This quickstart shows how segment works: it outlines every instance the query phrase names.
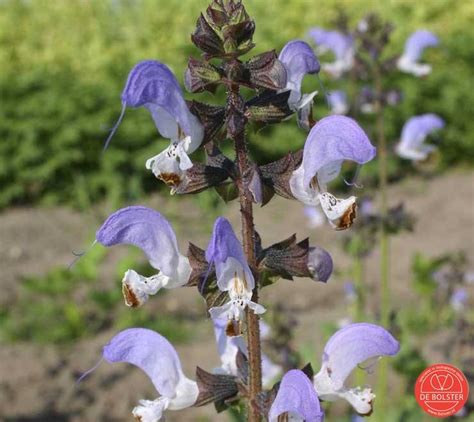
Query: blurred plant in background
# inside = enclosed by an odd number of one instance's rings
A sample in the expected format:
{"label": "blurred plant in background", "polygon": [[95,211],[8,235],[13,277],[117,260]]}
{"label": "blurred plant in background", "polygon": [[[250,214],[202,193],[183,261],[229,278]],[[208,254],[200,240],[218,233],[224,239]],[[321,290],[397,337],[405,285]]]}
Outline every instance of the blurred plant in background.
{"label": "blurred plant in background", "polygon": [[[30,276],[21,280],[21,289],[18,295],[9,305],[2,308],[0,315],[0,340],[8,342],[28,341],[43,344],[55,344],[59,345],[70,344],[82,338],[90,337],[110,328],[121,329],[134,325],[138,325],[159,331],[175,342],[183,342],[192,338],[190,326],[185,315],[156,315],[156,308],[141,309],[133,313],[128,312],[120,305],[122,293],[113,286],[102,285],[96,281],[102,278],[98,271],[98,265],[104,262],[105,253],[103,249],[96,248],[89,251],[86,259],[79,261],[72,271],[63,267],[54,269],[42,276]],[[136,266],[137,258],[133,253],[119,261],[117,266],[118,278],[122,275],[124,268],[128,268],[132,263]]]}
{"label": "blurred plant in background", "polygon": [[[388,107],[398,105],[403,97],[403,92],[392,89],[387,84],[387,80],[392,73],[398,70],[418,76],[427,76],[433,68],[428,64],[420,64],[421,57],[426,47],[438,47],[439,41],[435,34],[425,30],[415,31],[406,41],[403,53],[387,57],[386,51],[393,28],[392,24],[384,21],[376,14],[369,14],[361,19],[354,30],[348,29],[346,16],[342,13],[338,20],[339,31],[327,31],[315,27],[308,32],[319,48],[327,48],[333,51],[337,59],[335,63],[327,65],[329,75],[337,79],[345,74],[350,75],[350,80],[355,86],[350,87],[352,96],[347,102],[347,112],[357,118],[362,113],[374,115],[372,122],[367,122],[369,129],[374,135],[378,148],[378,158],[377,193],[379,197],[377,213],[373,213],[373,207],[369,207],[369,215],[359,223],[369,227],[359,232],[349,243],[354,263],[353,273],[356,297],[355,318],[364,319],[365,287],[363,282],[364,266],[362,258],[369,250],[360,250],[362,245],[375,245],[374,240],[378,241],[380,253],[379,318],[382,325],[388,327],[393,306],[392,289],[389,276],[391,261],[390,237],[402,230],[412,228],[410,217],[404,214],[403,204],[390,209],[390,200],[388,196],[389,170],[389,158],[393,149],[386,133],[385,124],[385,114]],[[416,162],[426,160],[429,154],[436,150],[434,146],[422,144],[426,137],[435,129],[440,129],[445,126],[443,120],[435,114],[427,114],[417,117],[413,117],[405,124],[400,141],[394,149],[398,155]],[[387,362],[383,362],[379,374],[379,406],[377,416],[385,413],[387,390],[388,392]],[[346,184],[358,187],[355,176],[354,181]],[[342,63],[337,66],[337,60]],[[338,71],[334,72],[336,66]]]}
{"label": "blurred plant in background", "polygon": [[[359,120],[365,115],[364,124],[368,132],[372,134],[378,148],[377,160],[378,173],[373,180],[378,198],[377,207],[371,199],[362,200],[361,215],[354,228],[344,239],[344,249],[352,258],[352,282],[346,285],[350,292],[354,321],[367,319],[367,287],[364,281],[364,260],[379,244],[380,262],[380,279],[378,291],[378,314],[373,317],[386,327],[392,326],[412,312],[417,315],[418,335],[429,336],[430,330],[419,321],[422,314],[439,329],[441,325],[437,317],[430,316],[434,309],[446,305],[451,314],[457,308],[459,313],[466,305],[468,298],[466,289],[450,287],[447,298],[433,302],[435,296],[428,289],[433,286],[419,272],[423,265],[421,258],[416,256],[417,283],[414,287],[420,294],[431,295],[429,300],[422,300],[422,307],[400,309],[394,296],[389,275],[392,258],[390,251],[390,237],[405,230],[413,231],[414,219],[405,212],[403,203],[391,207],[388,195],[388,186],[390,179],[390,163],[397,160],[396,155],[413,163],[413,167],[426,174],[434,171],[427,161],[439,152],[437,146],[425,142],[430,135],[445,127],[445,121],[435,113],[420,114],[423,110],[417,110],[417,114],[406,121],[399,137],[390,139],[386,125],[386,118],[390,109],[396,109],[405,97],[405,93],[394,85],[393,75],[400,71],[419,77],[425,77],[433,72],[432,66],[422,61],[424,51],[430,47],[439,47],[440,41],[435,34],[427,30],[417,30],[407,38],[403,52],[396,53],[390,49],[390,42],[394,27],[391,22],[383,20],[379,15],[371,13],[363,17],[353,29],[349,26],[348,16],[340,9],[334,29],[327,30],[316,26],[307,31],[314,43],[318,52],[324,55],[329,51],[335,59],[322,64],[322,70],[339,83],[336,89],[326,93],[331,112],[335,114],[347,114]],[[378,406],[374,417],[381,418],[386,412],[388,387],[387,382],[387,361],[383,361],[379,373]],[[352,181],[345,184],[357,188],[358,171]],[[403,331],[408,338],[413,328],[405,325]],[[340,88],[345,77],[348,94]],[[416,353],[422,354],[419,349],[412,349]],[[449,259],[442,258],[440,264]]]}
{"label": "blurred plant in background", "polygon": [[[428,258],[420,254],[413,257],[412,264],[413,277],[411,283],[416,296],[396,312],[393,323],[400,335],[402,350],[393,363],[393,367],[405,380],[406,393],[399,410],[400,420],[416,420],[424,415],[416,404],[412,393],[417,377],[430,364],[429,354],[436,349],[438,356],[438,361],[451,362],[463,370],[470,384],[474,381],[474,374],[472,370],[472,344],[474,329],[474,315],[466,307],[468,298],[466,292],[469,282],[469,274],[464,253],[453,253],[433,258]],[[472,420],[473,403],[469,400],[462,413],[456,416]]]}

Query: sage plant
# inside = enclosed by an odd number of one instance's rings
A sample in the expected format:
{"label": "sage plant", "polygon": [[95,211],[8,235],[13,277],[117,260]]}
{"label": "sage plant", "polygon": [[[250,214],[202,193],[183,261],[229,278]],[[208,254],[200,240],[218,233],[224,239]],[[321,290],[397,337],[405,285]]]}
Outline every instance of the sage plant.
{"label": "sage plant", "polygon": [[[301,93],[302,78],[320,71],[319,61],[308,44],[299,40],[289,41],[279,55],[274,51],[263,52],[244,61],[240,57],[253,49],[254,23],[239,0],[213,0],[205,12],[199,16],[191,41],[203,52],[200,58],[189,58],[184,80],[187,90],[192,93],[225,89],[227,103],[219,105],[186,100],[175,75],[165,64],[152,60],[140,62],[131,70],[122,94],[122,113],[107,142],[117,129],[127,107],[145,107],[149,111],[160,134],[170,140],[170,145],[146,162],[146,167],[176,195],[196,194],[207,189],[215,189],[227,200],[238,199],[241,213],[240,241],[231,223],[222,216],[216,219],[208,245],[203,249],[191,243],[185,255],[180,251],[172,225],[157,211],[139,205],[123,208],[110,215],[97,232],[96,241],[107,247],[119,244],[132,244],[142,249],[157,274],[147,278],[130,269],[123,275],[122,286],[125,304],[132,308],[142,306],[161,289],[194,287],[206,302],[210,319],[214,326],[221,365],[210,372],[197,366],[194,376],[184,373],[176,350],[162,335],[148,329],[130,328],[119,333],[103,348],[103,357],[109,363],[124,362],[137,366],[147,374],[159,395],[154,400],[141,400],[131,413],[142,422],[159,421],[167,411],[214,403],[218,412],[236,405],[246,405],[248,421],[270,420],[323,421],[325,401],[344,399],[362,416],[372,413],[375,395],[369,387],[350,388],[346,382],[353,369],[367,359],[397,354],[400,345],[385,328],[367,323],[352,324],[336,332],[325,345],[320,371],[314,374],[310,364],[302,368],[292,368],[279,379],[282,370],[261,351],[261,316],[271,304],[260,304],[260,289],[271,287],[277,280],[304,277],[326,284],[333,270],[333,260],[326,250],[294,235],[267,247],[254,226],[253,204],[266,205],[275,194],[288,199],[298,200],[311,207],[320,206],[333,228],[339,230],[349,229],[357,215],[357,200],[355,196],[339,199],[328,191],[328,184],[339,176],[343,163],[349,161],[361,165],[373,159],[376,150],[356,121],[344,116],[314,117],[312,107],[316,93]],[[248,152],[248,126],[274,124],[290,119],[295,114],[303,140],[309,130],[304,148],[272,163],[261,165],[253,161]],[[191,161],[191,154],[199,148],[205,151],[206,163]],[[236,155],[228,158],[220,149],[224,142],[232,144]],[[253,94],[243,96],[242,87]]]}

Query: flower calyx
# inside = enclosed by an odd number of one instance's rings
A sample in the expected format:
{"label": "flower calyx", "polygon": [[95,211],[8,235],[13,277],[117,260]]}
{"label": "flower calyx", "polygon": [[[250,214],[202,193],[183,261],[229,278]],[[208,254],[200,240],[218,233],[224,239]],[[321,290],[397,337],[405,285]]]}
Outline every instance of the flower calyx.
{"label": "flower calyx", "polygon": [[214,0],[209,6],[204,14],[201,14],[197,22],[195,31],[191,37],[194,44],[203,51],[206,58],[221,57],[237,57],[250,51],[254,46],[252,39],[255,28],[255,23],[248,15],[243,4],[239,1]]}
{"label": "flower calyx", "polygon": [[193,406],[199,407],[213,402],[218,410],[224,410],[229,402],[236,400],[239,392],[239,389],[237,383],[237,379],[235,376],[223,374],[213,374],[206,371],[199,367],[196,367],[196,380],[199,392],[196,402]]}
{"label": "flower calyx", "polygon": [[303,154],[303,149],[296,152],[287,154],[286,156],[278,160],[259,167],[261,173],[264,186],[276,194],[287,199],[295,199],[290,187],[290,180],[294,171],[301,165]]}

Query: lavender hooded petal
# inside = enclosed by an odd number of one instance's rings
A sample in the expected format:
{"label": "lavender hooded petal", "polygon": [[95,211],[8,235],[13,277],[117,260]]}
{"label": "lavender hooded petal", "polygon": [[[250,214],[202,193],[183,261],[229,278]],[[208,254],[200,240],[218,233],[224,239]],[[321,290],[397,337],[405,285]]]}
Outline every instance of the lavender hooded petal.
{"label": "lavender hooded petal", "polygon": [[265,308],[261,305],[252,301],[252,291],[255,285],[255,280],[244,255],[241,244],[236,237],[230,224],[225,218],[219,216],[214,225],[212,236],[205,254],[208,263],[215,266],[218,287],[221,291],[228,292],[229,300],[230,301],[221,306],[209,308],[209,312],[213,318],[226,318],[235,321],[241,321],[244,317],[244,312],[247,307],[257,314],[265,313]]}
{"label": "lavender hooded petal", "polygon": [[434,131],[443,128],[445,124],[443,120],[435,114],[423,114],[425,115],[415,116],[409,119],[405,124],[403,128],[399,145],[397,146],[397,150],[401,156],[410,155],[410,151],[416,151],[425,156],[422,145],[427,136]]}
{"label": "lavender hooded petal", "polygon": [[192,139],[188,146],[186,152],[191,153],[199,146],[203,138],[203,128],[199,121],[190,111],[187,106],[181,89],[174,75],[166,65],[154,60],[147,60],[138,63],[129,73],[126,84],[121,94],[122,110],[119,118],[107,138],[104,149],[106,149],[119,126],[123,118],[127,107],[134,108],[144,106],[149,110],[160,134],[165,138],[175,141],[181,140],[183,133]]}
{"label": "lavender hooded petal", "polygon": [[[157,107],[161,108],[167,112],[171,121],[165,125],[160,125],[167,127],[175,120],[183,130],[187,136],[192,136],[192,124],[190,121],[190,113],[183,96],[182,91],[174,75],[167,66],[157,61],[151,60],[147,60],[138,63],[130,72],[124,89],[121,96],[123,104],[128,107],[135,107],[146,106],[153,113],[153,109]],[[163,128],[157,127],[163,137],[171,138],[170,133],[161,133]]]}
{"label": "lavender hooded petal", "polygon": [[162,271],[162,273],[170,277],[174,275],[180,263],[180,255],[175,234],[169,222],[157,211],[141,206],[130,206],[119,210],[111,214],[96,233],[96,238],[98,242],[107,247],[119,244],[129,244],[134,245],[143,250],[153,267]]}
{"label": "lavender hooded petal", "polygon": [[402,142],[407,142],[412,143],[419,138],[421,141],[432,132],[439,129],[443,128],[445,124],[443,120],[435,114],[430,113],[412,117],[406,122],[402,130],[401,138]]}
{"label": "lavender hooded petal", "polygon": [[215,222],[211,239],[206,250],[206,260],[210,263],[214,263],[216,266],[216,271],[219,272],[219,264],[223,264],[230,258],[235,259],[242,267],[245,273],[251,274],[251,272],[246,259],[244,255],[242,247],[233,230],[231,225],[228,220],[223,217],[218,217]]}
{"label": "lavender hooded petal", "polygon": [[444,122],[441,118],[434,114],[424,114],[426,115],[415,116],[409,119],[405,124],[402,130],[401,138],[402,142],[407,142],[411,143],[418,139],[422,140],[430,133],[435,130],[442,128],[444,126]]}
{"label": "lavender hooded petal", "polygon": [[422,122],[423,126],[424,129],[427,134],[440,129],[444,128],[445,124],[444,120],[440,117],[437,115],[432,113],[428,113],[421,116],[423,118]]}
{"label": "lavender hooded petal", "polygon": [[433,70],[429,64],[421,63],[419,62],[425,48],[437,46],[439,43],[438,37],[429,31],[421,30],[412,34],[406,41],[404,53],[398,58],[397,65],[398,69],[404,72],[412,74],[418,77],[426,76]]}
{"label": "lavender hooded petal", "polygon": [[317,50],[319,53],[323,53],[328,50],[332,51],[336,59],[330,63],[322,63],[322,69],[335,78],[340,78],[343,73],[346,72],[352,68],[354,63],[354,41],[351,36],[337,31],[327,31],[320,28],[314,28],[309,32],[309,36],[313,39],[317,46]]}
{"label": "lavender hooded petal", "polygon": [[335,384],[342,387],[346,379],[355,367],[359,364],[370,358],[381,356],[394,356],[399,350],[399,343],[387,330],[377,325],[366,323],[353,323],[336,332],[329,340],[324,348],[323,359],[323,365],[326,365],[330,377]]}
{"label": "lavender hooded petal", "polygon": [[[343,116],[334,115],[323,118],[312,128],[306,140],[304,148],[302,166],[304,170],[303,184],[308,187],[311,181],[318,171],[329,165],[337,163],[341,163],[345,160],[354,161],[359,164],[363,164],[373,159],[375,155],[376,150],[361,127],[353,119]],[[332,179],[338,175],[335,173]],[[327,178],[325,181],[333,180]]]}
{"label": "lavender hooded petal", "polygon": [[439,44],[439,40],[437,36],[433,33],[427,30],[418,30],[410,35],[405,44],[404,56],[408,58],[410,61],[414,62],[418,61],[421,57],[424,50],[429,47],[434,47]]}
{"label": "lavender hooded petal", "polygon": [[287,71],[288,79],[288,84],[293,84],[298,87],[298,92],[303,78],[306,74],[314,74],[320,72],[320,64],[311,47],[306,42],[299,40],[293,40],[286,44],[280,53],[279,59],[284,65]]}
{"label": "lavender hooded petal", "polygon": [[331,256],[325,249],[318,247],[310,247],[308,255],[308,267],[312,275],[312,278],[316,281],[327,282],[331,275],[333,270],[333,261]]}
{"label": "lavender hooded petal", "polygon": [[351,36],[342,33],[338,31],[328,31],[321,28],[314,28],[309,31],[309,36],[312,38],[316,45],[332,51],[336,57],[337,60],[343,60],[348,51],[353,48],[353,40]]}
{"label": "lavender hooded petal", "polygon": [[248,187],[250,192],[251,192],[253,199],[254,202],[258,204],[262,204],[263,200],[263,188],[262,181],[260,175],[258,171],[254,171],[250,180]]}
{"label": "lavender hooded petal", "polygon": [[373,410],[373,404],[375,397],[370,387],[346,388],[345,383],[346,379],[356,366],[369,359],[390,355],[395,355],[399,350],[399,343],[393,338],[389,332],[382,327],[373,324],[363,323],[354,323],[346,326],[335,333],[326,344],[323,355],[321,369],[313,378],[314,387],[323,400],[333,401],[339,399],[347,400],[359,415],[370,415]]}
{"label": "lavender hooded petal", "polygon": [[324,414],[321,410],[319,400],[315,390],[311,382],[305,374],[299,370],[291,370],[284,375],[282,380],[276,397],[270,409],[268,418],[270,422],[277,422],[278,416],[286,412],[303,419],[307,422],[322,422],[324,418]]}
{"label": "lavender hooded petal", "polygon": [[180,381],[184,377],[179,358],[175,349],[165,338],[154,331],[142,328],[131,328],[120,332],[103,348],[103,356],[109,363],[124,362],[132,364],[143,370],[151,380],[158,392],[165,397],[172,398],[175,396],[177,387]]}

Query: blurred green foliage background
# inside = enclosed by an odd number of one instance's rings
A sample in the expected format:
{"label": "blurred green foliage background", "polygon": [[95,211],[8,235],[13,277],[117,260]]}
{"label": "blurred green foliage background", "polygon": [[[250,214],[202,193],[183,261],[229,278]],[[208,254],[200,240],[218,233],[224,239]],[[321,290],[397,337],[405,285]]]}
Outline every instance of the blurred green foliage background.
{"label": "blurred green foliage background", "polygon": [[[169,65],[181,81],[188,55],[198,55],[190,40],[196,17],[207,6],[207,1],[159,0],[34,0],[5,0],[0,3],[0,164],[0,207],[24,203],[68,203],[82,208],[103,197],[113,201],[132,200],[161,186],[144,167],[145,159],[159,152],[164,146],[146,110],[128,110],[123,123],[105,156],[101,154],[102,145],[120,110],[120,94],[129,70],[140,59],[155,58]],[[400,52],[409,33],[421,27],[432,30],[441,37],[442,47],[427,52],[426,57],[435,70],[423,83],[410,76],[399,74],[391,82],[405,91],[405,102],[388,112],[388,136],[395,141],[405,119],[414,114],[432,112],[440,114],[447,122],[441,145],[441,167],[461,162],[470,164],[474,162],[474,122],[468,110],[474,110],[474,93],[472,85],[472,69],[474,65],[474,31],[467,31],[474,20],[474,2],[461,0],[397,1],[346,0],[337,2],[353,24],[368,11],[376,11],[396,24],[392,39],[392,53]],[[247,9],[257,22],[255,53],[280,48],[290,39],[305,38],[307,30],[313,26],[331,27],[337,13],[333,0],[272,0],[247,0]],[[302,146],[305,136],[292,122],[275,128],[268,128],[255,135],[252,141],[253,151],[260,162],[280,157],[282,153]],[[322,80],[328,89],[341,86],[322,75]],[[324,102],[320,98],[317,117],[327,113]],[[307,78],[308,89],[320,87],[314,78]],[[223,97],[218,94],[212,101],[219,102]]]}

